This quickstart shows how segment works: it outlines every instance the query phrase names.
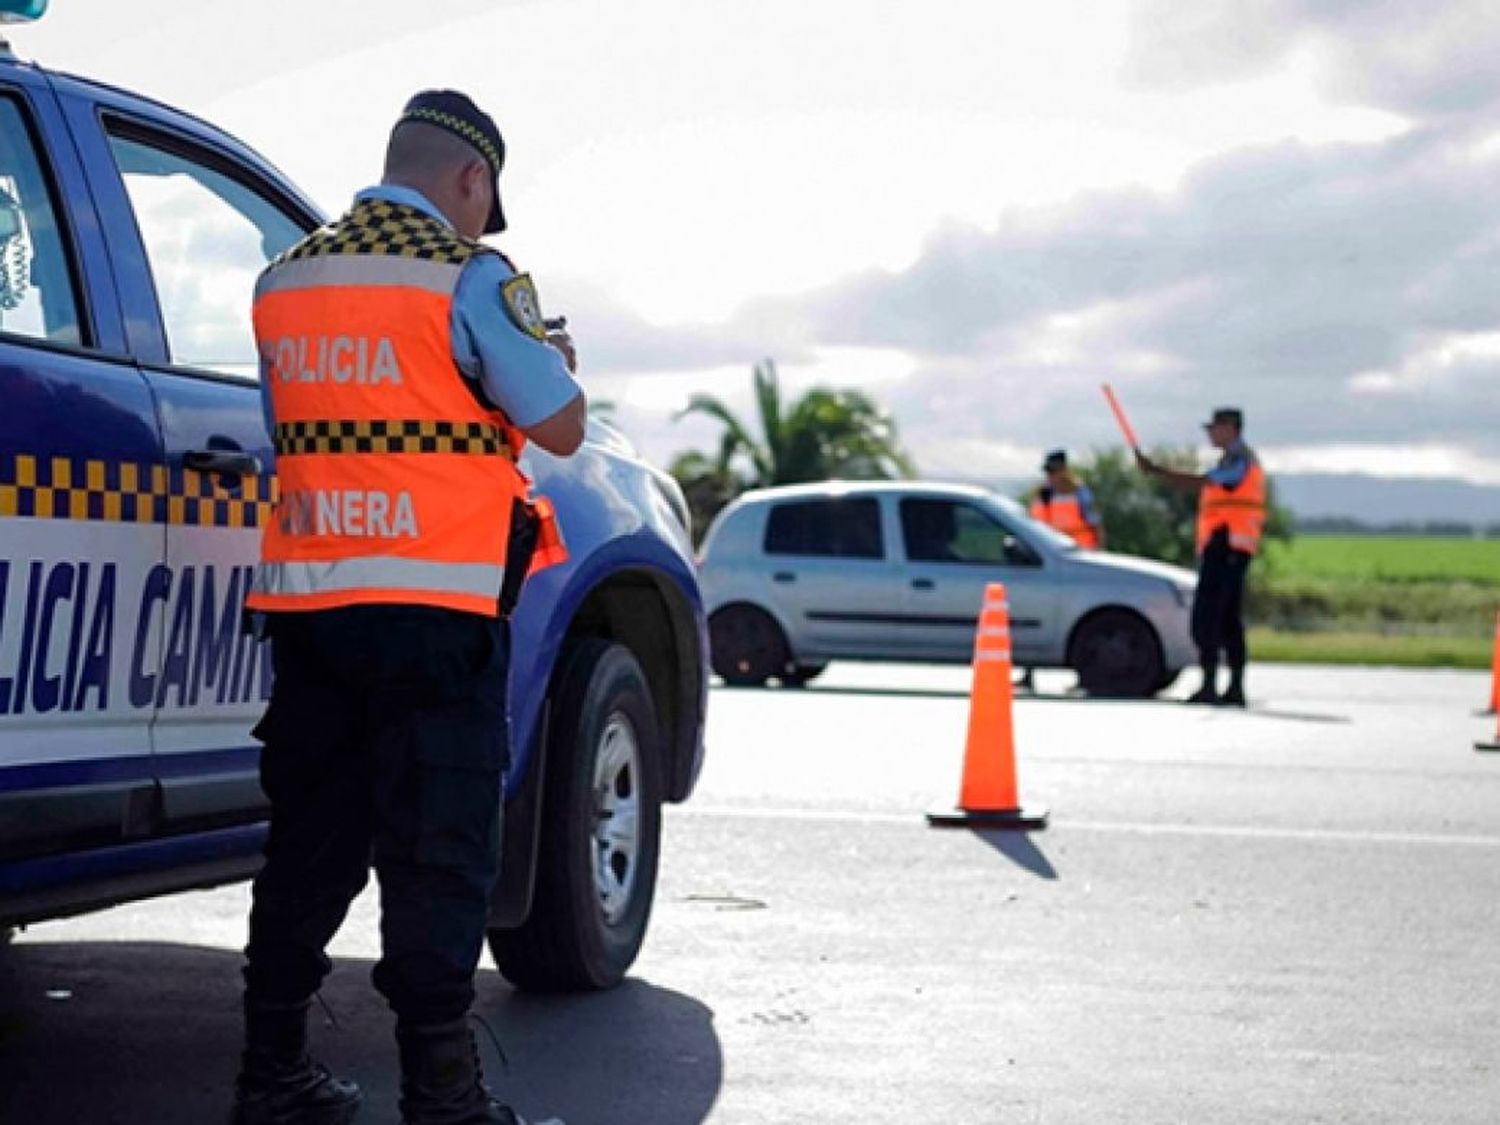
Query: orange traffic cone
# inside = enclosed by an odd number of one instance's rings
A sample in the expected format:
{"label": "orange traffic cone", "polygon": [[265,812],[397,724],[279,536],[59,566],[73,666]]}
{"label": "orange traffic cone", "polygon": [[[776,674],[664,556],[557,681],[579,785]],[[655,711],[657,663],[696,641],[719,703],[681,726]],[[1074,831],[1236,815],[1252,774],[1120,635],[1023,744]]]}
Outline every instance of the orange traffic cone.
{"label": "orange traffic cone", "polygon": [[1012,678],[1011,639],[1007,598],[1003,583],[987,584],[975,642],[971,703],[958,807],[928,812],[928,823],[935,827],[1018,828],[1046,827],[1047,809],[1019,806],[1012,715]]}
{"label": "orange traffic cone", "polygon": [[1492,751],[1500,751],[1500,612],[1497,612],[1496,631],[1492,661],[1492,678],[1490,708],[1488,713],[1497,715],[1497,734],[1493,741],[1479,741],[1474,744],[1475,750]]}

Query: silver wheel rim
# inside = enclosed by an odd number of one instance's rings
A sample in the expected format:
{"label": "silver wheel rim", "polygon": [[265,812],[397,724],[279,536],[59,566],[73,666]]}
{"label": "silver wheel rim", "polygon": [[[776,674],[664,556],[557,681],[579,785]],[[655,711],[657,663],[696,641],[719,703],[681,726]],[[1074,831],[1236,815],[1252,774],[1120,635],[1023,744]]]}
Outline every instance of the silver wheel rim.
{"label": "silver wheel rim", "polygon": [[594,832],[594,866],[596,886],[605,922],[612,925],[618,922],[629,907],[636,878],[640,847],[641,797],[639,782],[640,751],[634,728],[626,716],[617,712],[610,716],[601,733],[595,761],[594,782],[595,819]]}

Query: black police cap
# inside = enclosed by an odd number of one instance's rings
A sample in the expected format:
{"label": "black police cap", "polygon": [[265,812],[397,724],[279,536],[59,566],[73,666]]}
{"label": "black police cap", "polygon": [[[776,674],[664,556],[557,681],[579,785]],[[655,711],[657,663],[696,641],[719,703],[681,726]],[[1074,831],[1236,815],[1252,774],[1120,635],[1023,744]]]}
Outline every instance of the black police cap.
{"label": "black police cap", "polygon": [[1243,413],[1241,409],[1230,407],[1221,407],[1213,410],[1210,421],[1204,427],[1220,424],[1230,424],[1239,429],[1243,429]]}
{"label": "black police cap", "polygon": [[397,124],[413,121],[442,128],[464,140],[484,158],[492,170],[495,178],[494,203],[484,229],[487,234],[499,233],[507,228],[500,201],[499,178],[505,159],[504,141],[494,121],[465,94],[451,90],[424,90],[414,95],[405,106]]}
{"label": "black police cap", "polygon": [[1068,464],[1066,450],[1058,449],[1046,454],[1043,464],[1043,470],[1048,471],[1067,468]]}

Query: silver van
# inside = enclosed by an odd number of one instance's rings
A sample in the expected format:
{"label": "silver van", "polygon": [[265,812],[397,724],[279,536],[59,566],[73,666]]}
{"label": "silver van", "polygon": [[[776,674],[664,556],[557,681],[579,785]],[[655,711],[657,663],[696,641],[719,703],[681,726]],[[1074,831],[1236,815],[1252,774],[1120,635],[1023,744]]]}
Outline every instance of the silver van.
{"label": "silver van", "polygon": [[984,586],[1003,581],[1009,594],[1017,666],[1074,668],[1090,695],[1145,697],[1165,689],[1196,656],[1188,628],[1196,575],[1181,568],[1145,559],[1081,549],[1073,540],[1029,518],[1017,503],[977,487],[903,480],[899,482],[828,482],[749,491],[722,512],[708,532],[699,560],[701,585],[708,612],[713,670],[731,685],[762,685],[773,677],[790,686],[805,684],[834,659],[968,663]]}

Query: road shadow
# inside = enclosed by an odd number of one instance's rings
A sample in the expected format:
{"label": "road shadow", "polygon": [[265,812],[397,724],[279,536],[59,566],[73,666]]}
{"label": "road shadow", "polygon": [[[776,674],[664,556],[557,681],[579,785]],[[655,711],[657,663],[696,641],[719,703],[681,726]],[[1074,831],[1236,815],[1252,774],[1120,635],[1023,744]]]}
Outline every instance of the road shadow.
{"label": "road shadow", "polygon": [[1305,723],[1316,723],[1338,725],[1349,725],[1353,723],[1352,716],[1290,710],[1260,705],[1252,702],[1250,706],[1239,713],[1258,718],[1264,718]]}
{"label": "road shadow", "polygon": [[1033,833],[1012,830],[974,829],[974,835],[1021,868],[1041,878],[1056,881],[1059,877],[1057,871],[1041,850],[1032,840]]}
{"label": "road shadow", "polygon": [[[46,943],[21,939],[0,950],[0,1105],[4,1121],[33,1125],[199,1125],[226,1120],[240,1044],[239,954],[227,950],[163,943]],[[510,1063],[506,1069],[481,1029],[480,1051],[491,1088],[534,1121],[556,1116],[570,1125],[618,1125],[622,1122],[697,1125],[707,1118],[723,1083],[723,1060],[710,1009],[690,997],[632,978],[610,992],[564,997],[531,997],[513,991],[493,970],[482,970],[475,1011],[492,1027]],[[312,1035],[315,1054],[334,1070],[358,1081],[366,1093],[361,1121],[395,1122],[399,1081],[390,1014],[369,984],[370,961],[339,958],[322,994],[338,1025],[314,1009]]]}

